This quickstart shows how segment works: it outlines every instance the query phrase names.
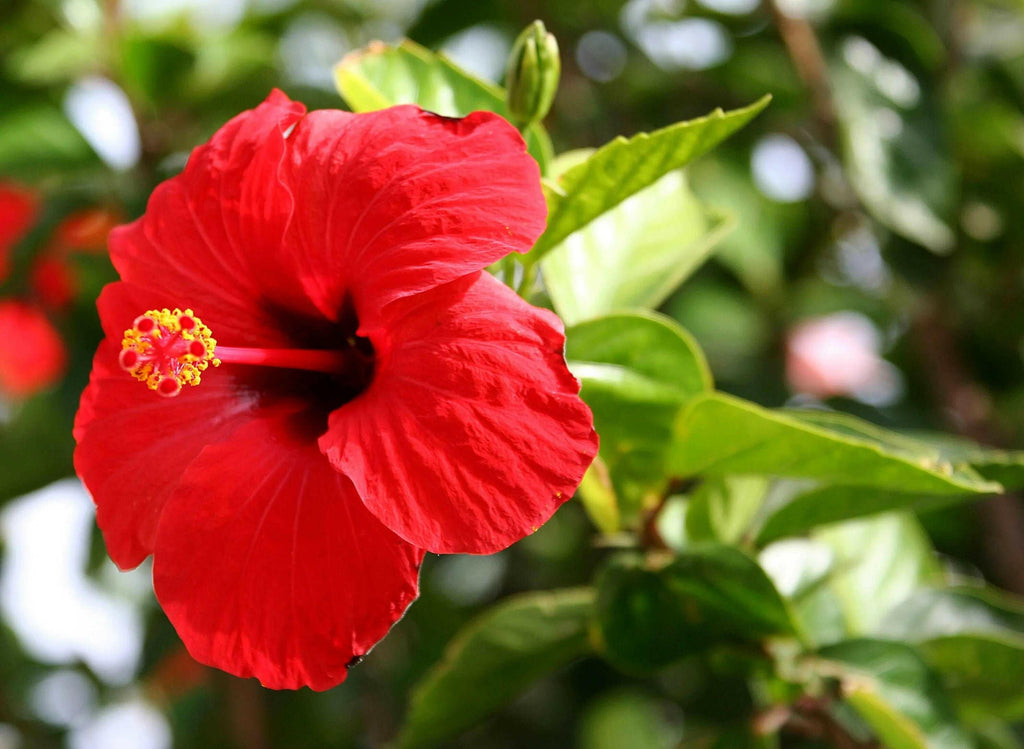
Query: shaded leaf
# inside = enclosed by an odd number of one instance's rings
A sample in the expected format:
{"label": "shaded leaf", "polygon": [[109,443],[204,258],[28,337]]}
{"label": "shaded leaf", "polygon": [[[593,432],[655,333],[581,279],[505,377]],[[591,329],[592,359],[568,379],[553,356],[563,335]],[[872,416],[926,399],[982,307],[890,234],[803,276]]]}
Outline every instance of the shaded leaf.
{"label": "shaded leaf", "polygon": [[841,42],[841,51],[832,64],[832,83],[843,142],[846,171],[862,202],[877,220],[897,233],[938,253],[947,253],[953,249],[955,237],[947,217],[953,206],[953,170],[938,128],[937,106],[927,98],[929,94],[912,74],[897,61],[887,58],[869,41],[859,36],[850,36]]}
{"label": "shaded leaf", "polygon": [[998,596],[995,591],[960,589],[920,591],[891,611],[878,628],[877,634],[915,643],[931,666],[942,676],[955,699],[980,716],[997,715],[1014,720],[1024,718],[1024,695],[1021,690],[1021,676],[1024,672],[1024,605]]}
{"label": "shaded leaf", "polygon": [[820,650],[817,656],[837,668],[844,699],[852,705],[878,735],[884,746],[896,749],[962,749],[970,744],[969,737],[958,724],[950,703],[937,678],[913,648],[902,643],[856,638]]}
{"label": "shaded leaf", "polygon": [[510,700],[535,681],[589,652],[588,625],[593,609],[594,591],[582,588],[545,593],[526,594],[507,599],[470,623],[450,643],[443,658],[415,689],[407,716],[398,738],[401,747],[432,747],[466,729]]}
{"label": "shaded leaf", "polygon": [[771,635],[795,635],[796,631],[785,602],[757,563],[735,548],[710,544],[694,546],[683,551],[667,566],[655,569],[636,556],[622,556],[612,560],[599,577],[596,619],[602,653],[613,664],[629,672],[643,672],[658,668],[686,655],[700,652],[715,644],[758,640]]}

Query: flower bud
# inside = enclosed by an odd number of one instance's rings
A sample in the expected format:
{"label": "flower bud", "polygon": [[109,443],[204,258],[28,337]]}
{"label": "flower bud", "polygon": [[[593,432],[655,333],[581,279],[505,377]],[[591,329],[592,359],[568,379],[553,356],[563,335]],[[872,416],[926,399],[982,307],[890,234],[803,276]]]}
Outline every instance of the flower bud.
{"label": "flower bud", "polygon": [[542,22],[538,19],[525,29],[517,39],[511,51],[506,72],[507,100],[510,119],[519,127],[523,128],[544,118],[550,109],[559,83],[560,73],[560,60],[557,42],[554,36],[547,32]]}

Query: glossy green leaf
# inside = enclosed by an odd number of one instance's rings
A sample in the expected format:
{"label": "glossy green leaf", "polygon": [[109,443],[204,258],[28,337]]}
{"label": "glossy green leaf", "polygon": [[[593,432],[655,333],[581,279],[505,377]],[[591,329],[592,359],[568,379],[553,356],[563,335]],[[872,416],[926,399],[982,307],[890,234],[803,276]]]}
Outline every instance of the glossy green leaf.
{"label": "glossy green leaf", "polygon": [[1021,689],[1021,676],[1024,672],[1024,604],[999,597],[994,591],[964,588],[948,590],[933,589],[920,591],[891,611],[876,631],[881,635],[915,643],[931,666],[944,678],[954,698],[968,709],[979,715],[996,715],[1015,720],[1024,719],[1024,694]]}
{"label": "glossy green leaf", "polygon": [[716,644],[757,640],[774,635],[795,635],[796,630],[785,602],[759,565],[736,548],[716,545],[696,545],[683,551],[668,566],[652,567],[636,556],[624,555],[613,560],[599,576],[596,620],[602,654],[613,664],[629,672],[646,672],[666,665],[681,657],[702,651]]}
{"label": "glossy green leaf", "polygon": [[104,63],[102,41],[99,35],[73,32],[62,29],[56,29],[46,34],[29,46],[22,47],[6,61],[5,67],[13,77],[34,85],[59,84],[98,70]]}
{"label": "glossy green leaf", "polygon": [[835,555],[833,571],[829,577],[829,584],[842,614],[846,632],[851,636],[871,633],[887,613],[899,606],[919,588],[940,583],[943,575],[931,542],[917,519],[908,514],[892,513],[873,518],[837,524],[817,531],[813,538],[829,547]]}
{"label": "glossy green leaf", "polygon": [[673,423],[679,410],[687,400],[711,388],[710,374],[702,353],[690,335],[668,318],[654,313],[621,313],[591,320],[568,329],[566,353],[570,368],[582,383],[582,396],[594,413],[595,425],[601,439],[600,456],[607,468],[614,492],[622,502],[621,513],[626,521],[635,517],[644,495],[657,490],[667,482],[664,464],[666,446],[671,440]]}
{"label": "glossy green leaf", "polygon": [[895,60],[887,58],[870,41],[859,36],[849,36],[841,41],[840,53],[832,66],[832,80],[843,143],[846,172],[865,207],[879,221],[897,233],[938,253],[947,253],[953,249],[955,237],[949,221],[954,197],[954,174],[939,128],[936,104],[928,99],[929,94],[911,72]]}
{"label": "glossy green leaf", "polygon": [[708,215],[689,189],[681,171],[668,174],[586,225],[545,256],[542,265],[545,286],[556,310],[568,325],[614,311],[633,309],[655,309],[706,259],[719,240],[731,230],[731,221]]}
{"label": "glossy green leaf", "polygon": [[398,738],[400,747],[433,747],[461,732],[509,701],[535,681],[589,652],[588,627],[593,610],[594,592],[590,589],[569,589],[555,592],[527,594],[507,599],[472,622],[450,643],[443,658],[415,689],[407,716]]}
{"label": "glossy green leaf", "polygon": [[718,110],[702,118],[675,124],[652,133],[642,133],[628,139],[620,137],[601,147],[586,161],[564,172],[555,183],[547,185],[545,189],[549,208],[548,227],[526,259],[530,262],[536,262],[571,235],[614,207],[707,152],[745,125],[767,106],[771,98],[766,96],[751,106],[726,113]]}
{"label": "glossy green leaf", "polygon": [[814,482],[810,488],[806,482],[789,482],[788,491],[776,492],[774,505],[757,534],[757,544],[765,544],[781,538],[801,535],[817,527],[837,522],[870,516],[884,512],[903,510],[918,512],[935,509],[955,503],[974,499],[974,495],[925,495],[872,487],[827,485]]}
{"label": "glossy green leaf", "polygon": [[761,509],[768,486],[767,478],[755,476],[713,476],[702,482],[692,494],[686,515],[686,525],[687,537],[692,540],[715,540],[730,544],[736,544],[744,537]]}
{"label": "glossy green leaf", "polygon": [[676,425],[676,440],[669,459],[669,468],[678,476],[693,476],[701,474],[743,474],[811,478],[852,486],[874,486],[900,491],[936,494],[967,494],[999,491],[1001,486],[983,480],[968,468],[959,469],[946,462],[921,458],[897,447],[844,431],[808,423],[789,413],[769,410],[727,395],[716,393],[696,397],[679,416]]}
{"label": "glossy green leaf", "polygon": [[817,657],[822,671],[839,677],[844,699],[852,705],[878,736],[884,746],[894,749],[962,749],[970,744],[970,739],[958,723],[950,702],[938,679],[913,648],[902,643],[856,638],[820,650]]}
{"label": "glossy green leaf", "polygon": [[64,174],[89,167],[98,166],[102,163],[92,149],[59,109],[45,105],[0,113],[0,172],[8,176],[36,179],[43,175],[58,172]]}
{"label": "glossy green leaf", "polygon": [[[504,89],[481,80],[460,68],[442,54],[434,53],[408,40],[394,46],[378,42],[345,57],[335,68],[335,81],[339,91],[349,106],[356,112],[374,111],[398,104],[416,104],[424,109],[446,116],[461,117],[478,110],[493,111],[507,118]],[[530,152],[541,166],[542,173],[546,172],[553,153],[547,133],[539,123],[527,128],[527,141]]]}

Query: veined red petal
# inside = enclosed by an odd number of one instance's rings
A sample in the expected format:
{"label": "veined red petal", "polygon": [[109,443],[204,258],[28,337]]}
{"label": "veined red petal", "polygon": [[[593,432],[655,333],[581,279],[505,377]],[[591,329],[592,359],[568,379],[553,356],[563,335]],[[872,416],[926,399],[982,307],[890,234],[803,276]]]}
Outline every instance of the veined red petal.
{"label": "veined red petal", "polygon": [[367,507],[387,526],[410,542],[437,553],[492,553],[535,531],[571,496],[598,449],[589,408],[578,398],[579,384],[568,371],[563,355],[564,337],[559,319],[551,313],[528,305],[487,273],[401,301],[390,309],[387,338],[373,339],[379,357],[374,382],[364,394],[332,413],[328,430],[319,443],[334,465],[352,481]]}
{"label": "veined red petal", "polygon": [[110,235],[110,255],[122,279],[178,300],[171,306],[190,307],[225,340],[237,345],[287,345],[287,334],[281,330],[275,304],[295,308],[310,304],[300,290],[289,293],[289,278],[277,269],[276,279],[259,278],[271,257],[277,258],[293,206],[292,197],[278,173],[285,153],[285,133],[301,118],[305,108],[276,90],[257,108],[237,116],[217,131],[208,143],[193,150],[183,173],[161,184],[151,195],[145,215],[131,224],[113,230]]}
{"label": "veined red petal", "polygon": [[382,637],[416,597],[418,571],[424,552],[396,537],[366,511],[347,479],[336,472],[293,418],[258,421],[240,429],[230,441],[206,448],[190,467],[161,519],[154,558],[154,584],[157,597],[191,654],[200,661],[242,677],[255,676],[266,687],[327,689],[343,681],[352,660],[366,653]]}
{"label": "veined red petal", "polygon": [[58,382],[65,372],[67,364],[67,352],[63,340],[43,312],[28,304],[13,300],[0,301],[0,394],[18,398],[25,398]]}
{"label": "veined red petal", "polygon": [[312,112],[299,122],[289,138],[289,157],[284,176],[295,197],[295,217],[289,229],[287,251],[281,258],[300,279],[323,314],[335,318],[347,292],[351,293],[364,331],[378,326],[382,309],[389,303],[476,272],[511,252],[527,252],[545,227],[546,211],[538,166],[528,154],[520,134],[501,117],[478,111],[462,119],[445,118],[408,105],[357,115],[332,110]]}
{"label": "veined red petal", "polygon": [[25,187],[9,182],[0,182],[0,283],[4,280],[9,272],[10,254],[14,246],[35,222],[39,209],[39,199],[33,191]]}
{"label": "veined red petal", "polygon": [[191,462],[206,445],[224,439],[258,413],[258,395],[239,383],[229,370],[208,370],[200,387],[188,388],[175,398],[160,398],[125,373],[118,363],[120,336],[142,310],[167,306],[166,299],[129,284],[119,283],[106,287],[97,302],[107,336],[96,353],[90,383],[84,392],[75,423],[75,467],[97,505],[97,519],[111,557],[122,570],[135,567],[152,552],[158,521],[163,507]]}

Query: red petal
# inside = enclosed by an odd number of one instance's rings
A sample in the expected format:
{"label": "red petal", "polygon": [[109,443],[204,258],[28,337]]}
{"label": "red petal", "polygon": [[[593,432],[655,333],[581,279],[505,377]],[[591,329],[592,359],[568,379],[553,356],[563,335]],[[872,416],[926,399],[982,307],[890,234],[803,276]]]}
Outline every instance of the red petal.
{"label": "red petal", "polygon": [[336,467],[350,478],[367,506],[383,523],[411,543],[437,553],[491,553],[538,529],[573,492],[598,449],[590,411],[577,395],[580,386],[565,367],[561,323],[552,313],[529,306],[487,273],[395,304],[387,324],[389,333],[373,338],[378,363],[374,381],[365,393],[331,414],[329,430],[319,442]]}
{"label": "red petal", "polygon": [[20,398],[27,397],[58,382],[64,374],[67,363],[67,353],[63,340],[42,312],[23,302],[9,300],[0,302],[0,390],[7,395]]}
{"label": "red petal", "polygon": [[0,283],[6,278],[9,268],[9,256],[13,247],[35,222],[39,208],[39,202],[35,193],[24,187],[10,182],[0,182]]}
{"label": "red petal", "polygon": [[173,300],[171,307],[192,308],[213,330],[217,339],[239,345],[286,345],[288,337],[278,331],[280,320],[271,304],[284,302],[292,309],[308,303],[300,292],[289,295],[279,268],[274,283],[260,283],[259,276],[269,257],[276,257],[294,204],[278,173],[285,151],[285,133],[302,115],[305,108],[276,91],[257,108],[237,116],[216,132],[208,143],[194,150],[183,173],[161,184],[152,194],[144,217],[110,233],[111,257],[123,280],[164,293]]}
{"label": "red petal", "polygon": [[359,115],[330,110],[313,112],[301,121],[288,140],[291,156],[285,178],[295,195],[296,214],[290,233],[292,272],[306,280],[307,291],[325,316],[335,319],[343,305],[345,290],[351,291],[363,330],[376,328],[382,307],[397,299],[429,289],[479,270],[509,253],[528,251],[545,227],[546,210],[536,162],[528,155],[519,133],[499,116],[479,111],[463,119],[444,118],[407,105]]}
{"label": "red petal", "polygon": [[75,424],[75,468],[97,503],[97,522],[102,529],[110,557],[123,569],[135,567],[153,550],[157,524],[164,505],[181,479],[182,474],[204,446],[223,439],[256,414],[257,396],[238,382],[227,368],[207,370],[199,387],[187,387],[176,398],[161,398],[125,373],[118,365],[119,337],[141,311],[166,306],[165,299],[123,282],[106,287],[97,302],[107,335],[96,354],[90,383],[84,392]]}
{"label": "red petal", "polygon": [[349,662],[365,653],[383,637],[417,595],[417,575],[423,553],[391,533],[365,510],[347,479],[337,473],[316,447],[315,438],[293,419],[261,420],[239,430],[229,441],[207,448],[192,465],[161,519],[154,558],[154,586],[162,606],[191,653],[198,660],[244,677],[255,676],[267,687],[328,689],[344,680]]}

